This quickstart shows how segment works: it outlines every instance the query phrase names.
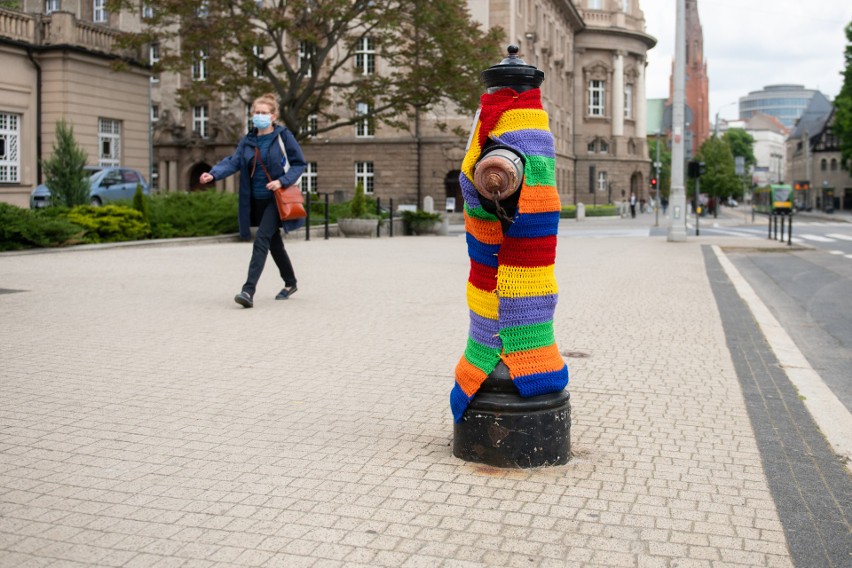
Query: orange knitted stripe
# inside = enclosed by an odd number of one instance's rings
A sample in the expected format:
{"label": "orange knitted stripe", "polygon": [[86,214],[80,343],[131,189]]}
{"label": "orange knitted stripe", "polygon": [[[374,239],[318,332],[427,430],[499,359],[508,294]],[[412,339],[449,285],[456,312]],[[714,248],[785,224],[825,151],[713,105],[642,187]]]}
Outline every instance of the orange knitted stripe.
{"label": "orange knitted stripe", "polygon": [[503,360],[512,372],[512,378],[538,373],[543,373],[560,370],[566,365],[555,343],[551,345],[527,351],[519,351],[512,353],[502,355]]}
{"label": "orange knitted stripe", "polygon": [[465,230],[478,241],[484,244],[491,245],[498,245],[502,243],[503,237],[500,221],[489,221],[469,216],[466,210],[464,214],[465,222]]}
{"label": "orange knitted stripe", "polygon": [[458,363],[455,371],[456,377],[456,381],[467,396],[472,396],[479,388],[488,375],[482,370],[473,365],[463,356]]}
{"label": "orange knitted stripe", "polygon": [[525,183],[521,191],[518,207],[521,213],[533,213],[559,211],[561,208],[561,202],[556,187],[552,186],[527,186]]}

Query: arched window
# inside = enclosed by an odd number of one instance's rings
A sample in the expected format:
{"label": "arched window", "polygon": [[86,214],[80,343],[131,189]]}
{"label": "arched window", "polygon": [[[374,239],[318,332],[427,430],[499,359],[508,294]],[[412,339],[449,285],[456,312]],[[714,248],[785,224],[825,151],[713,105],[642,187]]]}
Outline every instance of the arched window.
{"label": "arched window", "polygon": [[838,162],[837,161],[835,158],[832,158],[830,167],[831,171],[837,171]]}
{"label": "arched window", "polygon": [[820,163],[820,167],[821,171],[826,171],[827,169],[827,161],[826,159],[822,159]]}

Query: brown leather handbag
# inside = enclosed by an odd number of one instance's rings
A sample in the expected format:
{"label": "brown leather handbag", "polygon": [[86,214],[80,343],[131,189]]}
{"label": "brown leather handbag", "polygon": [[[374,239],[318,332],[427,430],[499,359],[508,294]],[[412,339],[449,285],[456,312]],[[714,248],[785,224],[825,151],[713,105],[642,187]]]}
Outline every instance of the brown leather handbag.
{"label": "brown leather handbag", "polygon": [[[273,191],[274,197],[279,213],[279,217],[283,221],[307,218],[307,213],[304,207],[304,200],[301,189],[295,185],[284,188],[280,188]],[[261,159],[259,149],[255,146],[255,155],[256,163],[260,165],[269,181],[273,181]]]}

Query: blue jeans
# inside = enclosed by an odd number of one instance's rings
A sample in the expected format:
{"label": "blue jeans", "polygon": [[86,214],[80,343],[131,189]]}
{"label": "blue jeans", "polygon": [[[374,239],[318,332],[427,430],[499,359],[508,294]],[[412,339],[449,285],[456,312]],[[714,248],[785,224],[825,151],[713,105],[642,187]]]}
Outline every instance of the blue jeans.
{"label": "blue jeans", "polygon": [[280,275],[286,287],[296,286],[297,280],[289,257],[284,247],[283,240],[280,233],[280,220],[277,207],[273,199],[258,200],[252,199],[251,205],[252,221],[258,224],[248,271],[248,276],[242,290],[253,296],[256,290],[256,286],[264,268],[268,253],[270,253],[279,270]]}

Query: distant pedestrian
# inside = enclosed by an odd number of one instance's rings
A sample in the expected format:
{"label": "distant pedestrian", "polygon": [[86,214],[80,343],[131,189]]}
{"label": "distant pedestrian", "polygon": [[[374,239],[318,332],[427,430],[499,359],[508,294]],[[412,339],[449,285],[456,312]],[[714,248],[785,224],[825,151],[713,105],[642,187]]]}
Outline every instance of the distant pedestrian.
{"label": "distant pedestrian", "polygon": [[668,203],[668,198],[664,196],[660,200],[661,205],[663,214],[665,215],[667,211]]}
{"label": "distant pedestrian", "polygon": [[635,193],[631,192],[630,194],[629,201],[629,205],[631,217],[634,218],[636,217],[636,209],[637,199]]}
{"label": "distant pedestrian", "polygon": [[239,232],[241,240],[251,239],[250,227],[257,227],[247,278],[240,293],[233,300],[245,308],[251,308],[257,284],[263,270],[268,253],[270,253],[284,282],[284,287],[274,299],[279,300],[287,299],[297,291],[297,281],[294,270],[279,230],[282,224],[274,198],[273,190],[294,185],[306,169],[306,163],[300,147],[292,133],[285,127],[275,123],[279,110],[277,99],[274,94],[270,93],[255,99],[251,108],[253,128],[239,142],[234,154],[222,160],[213,167],[209,173],[204,173],[199,177],[202,184],[225,178],[239,171],[240,177],[238,208]]}

